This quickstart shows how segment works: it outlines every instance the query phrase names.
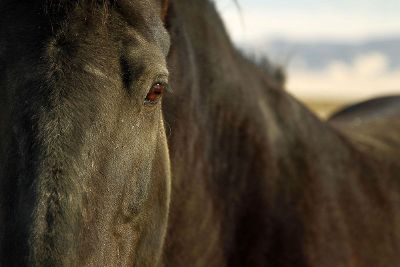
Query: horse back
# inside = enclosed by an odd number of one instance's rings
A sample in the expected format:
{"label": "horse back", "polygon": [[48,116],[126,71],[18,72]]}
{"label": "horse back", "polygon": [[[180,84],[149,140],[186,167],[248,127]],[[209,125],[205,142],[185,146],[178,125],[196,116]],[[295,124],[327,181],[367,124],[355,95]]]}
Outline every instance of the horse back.
{"label": "horse back", "polygon": [[395,155],[400,155],[400,96],[388,96],[373,99],[358,103],[345,108],[333,114],[328,121],[331,125],[345,135],[353,143],[360,148],[375,152],[382,152],[377,155],[388,156],[391,158]]}

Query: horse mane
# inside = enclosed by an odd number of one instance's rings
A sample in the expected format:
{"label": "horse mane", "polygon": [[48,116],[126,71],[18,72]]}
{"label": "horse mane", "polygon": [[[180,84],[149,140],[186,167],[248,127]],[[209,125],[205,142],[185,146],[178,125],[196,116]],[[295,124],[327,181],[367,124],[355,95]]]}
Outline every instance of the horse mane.
{"label": "horse mane", "polygon": [[286,82],[287,79],[285,67],[279,64],[272,62],[265,56],[253,56],[247,55],[248,59],[258,66],[261,70],[265,71],[265,73],[268,77],[272,78],[275,83],[284,90]]}

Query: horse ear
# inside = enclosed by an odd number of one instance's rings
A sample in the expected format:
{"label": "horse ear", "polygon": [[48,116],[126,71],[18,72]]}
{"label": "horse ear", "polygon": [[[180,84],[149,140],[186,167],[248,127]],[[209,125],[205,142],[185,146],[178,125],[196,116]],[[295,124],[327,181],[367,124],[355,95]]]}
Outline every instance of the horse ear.
{"label": "horse ear", "polygon": [[169,4],[169,0],[161,0],[162,5],[161,6],[161,18],[164,23],[166,23],[167,18],[168,14]]}

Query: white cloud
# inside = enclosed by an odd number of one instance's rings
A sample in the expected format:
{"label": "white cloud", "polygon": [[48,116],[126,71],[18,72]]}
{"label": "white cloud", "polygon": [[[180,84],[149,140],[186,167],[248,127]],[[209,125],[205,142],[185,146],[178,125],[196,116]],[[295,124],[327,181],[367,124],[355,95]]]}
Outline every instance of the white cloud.
{"label": "white cloud", "polygon": [[312,71],[304,69],[292,70],[288,77],[288,90],[298,97],[305,99],[355,100],[363,99],[379,95],[392,94],[396,93],[400,95],[400,69],[396,70],[389,70],[388,63],[388,59],[382,54],[375,52],[372,52],[356,57],[350,65],[339,61],[332,62],[328,67],[320,71]]}

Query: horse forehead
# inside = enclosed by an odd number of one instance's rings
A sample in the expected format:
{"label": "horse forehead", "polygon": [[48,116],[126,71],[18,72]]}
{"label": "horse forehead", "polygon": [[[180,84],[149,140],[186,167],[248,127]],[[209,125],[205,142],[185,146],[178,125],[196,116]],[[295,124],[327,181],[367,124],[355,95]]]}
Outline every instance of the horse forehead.
{"label": "horse forehead", "polygon": [[134,17],[141,17],[142,21],[147,23],[151,23],[155,21],[161,21],[162,12],[163,8],[163,3],[167,0],[149,0],[145,1],[141,0],[116,0],[117,5],[124,9],[126,15]]}
{"label": "horse forehead", "polygon": [[169,35],[165,28],[161,19],[163,10],[164,9],[163,5],[168,2],[165,0],[151,0],[147,1],[129,0],[120,0],[119,4],[123,11],[124,15],[128,20],[132,19],[133,20],[131,24],[134,29],[131,33],[140,43],[147,43],[142,40],[146,39],[146,41],[155,42],[159,45],[164,53],[167,54],[169,49],[170,44],[170,40]]}

